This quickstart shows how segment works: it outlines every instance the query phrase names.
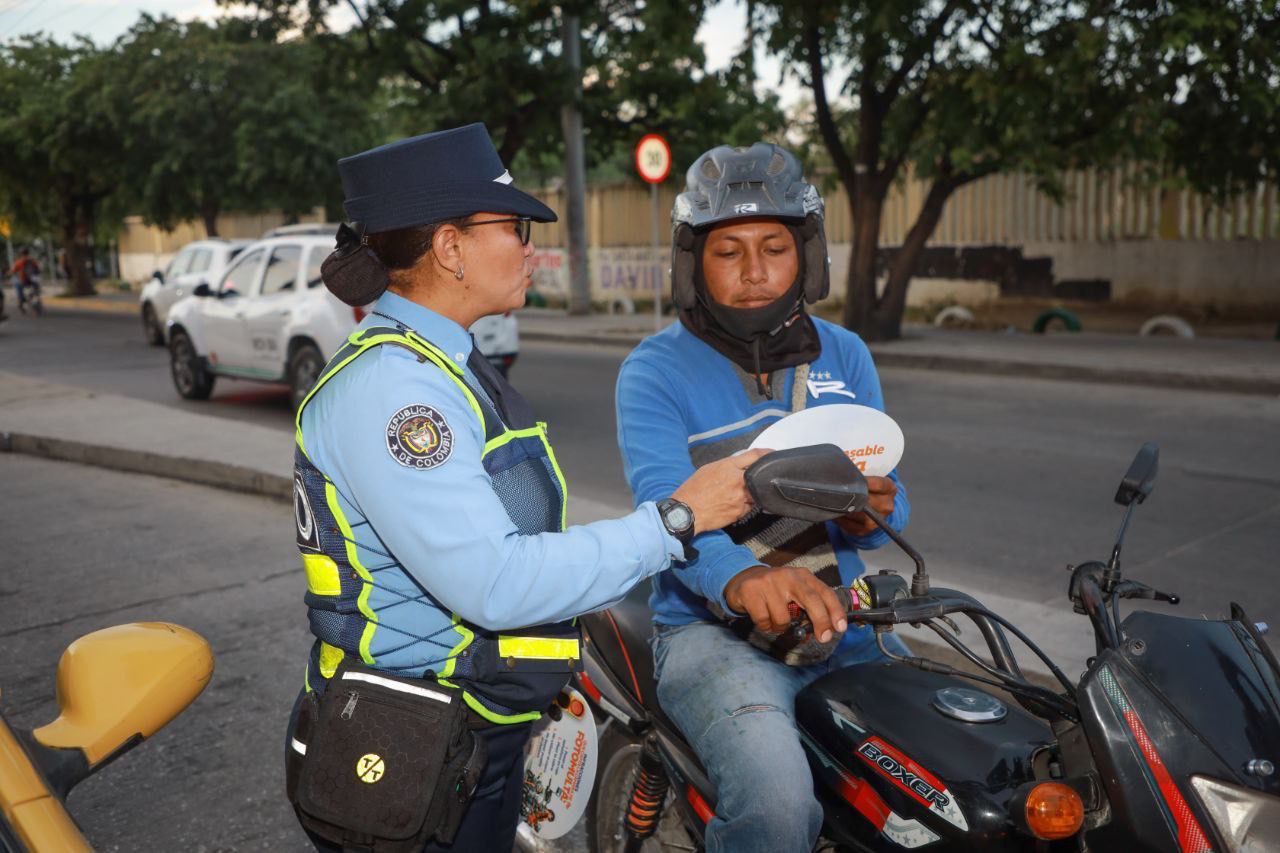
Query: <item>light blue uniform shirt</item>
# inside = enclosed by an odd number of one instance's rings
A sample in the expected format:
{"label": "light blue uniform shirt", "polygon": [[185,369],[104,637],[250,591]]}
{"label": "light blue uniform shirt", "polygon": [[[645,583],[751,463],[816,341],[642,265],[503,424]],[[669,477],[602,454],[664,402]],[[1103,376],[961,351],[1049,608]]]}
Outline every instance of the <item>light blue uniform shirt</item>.
{"label": "light blue uniform shirt", "polygon": [[[422,659],[422,649],[411,652],[415,639],[437,633],[448,624],[448,614],[421,606],[432,599],[470,622],[492,631],[560,621],[613,604],[641,580],[665,569],[684,553],[681,544],[665,530],[653,501],[644,503],[628,516],[535,535],[521,535],[496,494],[481,461],[484,442],[483,425],[456,383],[439,368],[399,346],[383,345],[358,357],[329,380],[305,407],[301,425],[306,452],[313,463],[332,480],[342,509],[350,520],[363,564],[378,572],[368,603],[379,612],[379,633],[372,652],[387,667]],[[452,435],[452,449],[442,462],[430,468],[409,467],[392,456],[387,439],[388,424],[405,406],[428,405],[442,417]],[[414,302],[386,292],[373,310],[414,330],[464,367],[474,343],[462,326]],[[360,327],[396,325],[372,313]],[[473,390],[482,386],[469,369],[465,375]]]}

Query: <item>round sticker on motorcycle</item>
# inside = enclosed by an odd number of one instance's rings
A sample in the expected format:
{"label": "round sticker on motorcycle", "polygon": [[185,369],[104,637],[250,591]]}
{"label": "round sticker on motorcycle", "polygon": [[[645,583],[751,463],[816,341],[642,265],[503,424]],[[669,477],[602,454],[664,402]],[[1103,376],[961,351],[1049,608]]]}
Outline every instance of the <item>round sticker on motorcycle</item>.
{"label": "round sticker on motorcycle", "polygon": [[896,467],[904,451],[905,442],[902,430],[892,418],[876,409],[856,404],[832,404],[818,406],[790,414],[765,429],[751,444],[749,449],[764,448],[779,450],[829,443],[839,446],[859,468],[865,476],[886,476]]}
{"label": "round sticker on motorcycle", "polygon": [[594,719],[585,698],[573,687],[565,687],[557,699],[560,710],[560,719],[552,720],[548,715],[534,725],[534,732],[525,749],[525,771],[520,820],[531,827],[541,839],[556,839],[568,834],[586,811],[596,777],[597,737]]}

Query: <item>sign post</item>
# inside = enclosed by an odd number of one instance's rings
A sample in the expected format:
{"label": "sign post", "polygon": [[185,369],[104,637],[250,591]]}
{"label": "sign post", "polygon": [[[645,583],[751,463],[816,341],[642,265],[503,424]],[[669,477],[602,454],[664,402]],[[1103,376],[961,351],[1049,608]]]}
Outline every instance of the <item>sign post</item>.
{"label": "sign post", "polygon": [[[664,138],[657,134],[648,134],[641,139],[636,147],[635,156],[637,170],[641,178],[650,184],[652,236],[652,254],[654,258],[660,257],[660,217],[658,191],[658,185],[664,181],[670,173],[672,162],[671,151]],[[661,266],[659,262],[654,278],[654,310],[655,332],[662,329],[662,285]]]}

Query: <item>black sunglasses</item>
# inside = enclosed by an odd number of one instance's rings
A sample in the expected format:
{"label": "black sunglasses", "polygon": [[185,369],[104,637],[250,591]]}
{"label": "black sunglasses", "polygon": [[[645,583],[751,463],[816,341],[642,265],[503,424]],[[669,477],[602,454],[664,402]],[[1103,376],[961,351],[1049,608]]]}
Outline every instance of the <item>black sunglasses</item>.
{"label": "black sunglasses", "polygon": [[532,220],[528,217],[509,217],[496,219],[469,222],[465,223],[465,227],[488,224],[511,223],[517,223],[516,232],[520,238],[522,245],[528,245],[531,235],[531,228]]}

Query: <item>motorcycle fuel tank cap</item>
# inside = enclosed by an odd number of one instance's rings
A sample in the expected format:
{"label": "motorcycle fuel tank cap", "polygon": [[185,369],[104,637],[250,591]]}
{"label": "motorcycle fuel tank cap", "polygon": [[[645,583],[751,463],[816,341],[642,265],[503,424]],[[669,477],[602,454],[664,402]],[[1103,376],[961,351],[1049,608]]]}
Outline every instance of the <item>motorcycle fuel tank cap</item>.
{"label": "motorcycle fuel tank cap", "polygon": [[981,691],[963,687],[945,687],[936,692],[931,703],[938,711],[945,715],[961,721],[973,723],[987,723],[1001,720],[1007,715],[1007,708],[1003,702]]}

